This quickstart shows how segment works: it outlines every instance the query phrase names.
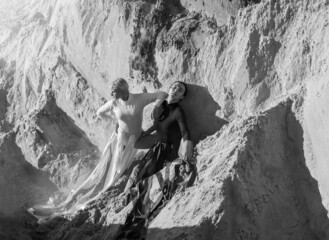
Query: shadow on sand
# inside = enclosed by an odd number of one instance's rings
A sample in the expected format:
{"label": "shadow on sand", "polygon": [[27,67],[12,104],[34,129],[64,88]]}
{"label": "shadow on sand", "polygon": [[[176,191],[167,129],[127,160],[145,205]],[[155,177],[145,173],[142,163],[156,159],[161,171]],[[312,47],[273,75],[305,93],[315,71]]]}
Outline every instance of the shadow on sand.
{"label": "shadow on sand", "polygon": [[191,134],[192,142],[196,143],[210,135],[211,135],[220,130],[222,126],[229,122],[216,116],[216,112],[221,109],[217,102],[213,99],[206,87],[204,87],[190,84],[186,84],[188,85],[188,93],[184,100],[180,104],[184,110],[186,115],[187,121],[188,126]]}

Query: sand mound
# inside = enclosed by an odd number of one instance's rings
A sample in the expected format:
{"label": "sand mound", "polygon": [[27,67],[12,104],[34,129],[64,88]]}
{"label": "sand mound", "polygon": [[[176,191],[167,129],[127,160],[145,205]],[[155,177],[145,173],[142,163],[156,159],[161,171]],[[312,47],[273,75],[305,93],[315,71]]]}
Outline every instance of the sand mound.
{"label": "sand mound", "polygon": [[21,207],[28,207],[39,202],[46,201],[52,192],[56,191],[56,186],[50,181],[47,175],[43,172],[34,168],[33,166],[26,161],[22,152],[15,142],[16,134],[12,132],[1,135],[0,142],[0,180],[1,178],[0,185],[1,192],[0,201],[0,211],[5,214],[9,214]]}
{"label": "sand mound", "polygon": [[99,153],[97,149],[88,139],[83,131],[77,127],[71,118],[57,106],[54,96],[52,92],[47,92],[44,98],[40,99],[39,104],[36,109],[26,116],[17,128],[17,143],[23,151],[26,161],[30,162],[35,167],[49,173],[52,181],[60,188],[70,188],[83,179],[91,172],[97,162]]}
{"label": "sand mound", "polygon": [[[329,165],[327,160],[329,145],[327,122],[329,122],[327,88],[329,41],[328,21],[329,9],[328,1],[269,0],[259,1],[209,1],[133,1],[119,0],[98,2],[85,0],[63,1],[17,1],[1,2],[0,37],[0,129],[1,135],[0,184],[2,212],[10,213],[22,206],[50,196],[47,187],[53,183],[62,190],[72,187],[87,175],[97,161],[97,157],[113,130],[113,123],[106,123],[96,118],[96,111],[109,97],[109,86],[117,76],[128,79],[132,92],[140,92],[145,86],[150,93],[156,90],[166,91],[173,81],[182,80],[189,84],[189,96],[181,103],[186,112],[193,140],[197,145],[197,166],[200,179],[196,185],[178,193],[151,223],[148,238],[155,239],[327,239],[329,199],[328,177]],[[59,220],[47,229],[28,229],[42,232],[38,238],[67,239],[94,239],[111,238],[124,219],[127,209],[117,216],[113,210],[120,199],[119,194],[126,180],[125,175],[116,186],[82,212],[68,220]],[[147,109],[145,126],[149,124],[149,109]]]}

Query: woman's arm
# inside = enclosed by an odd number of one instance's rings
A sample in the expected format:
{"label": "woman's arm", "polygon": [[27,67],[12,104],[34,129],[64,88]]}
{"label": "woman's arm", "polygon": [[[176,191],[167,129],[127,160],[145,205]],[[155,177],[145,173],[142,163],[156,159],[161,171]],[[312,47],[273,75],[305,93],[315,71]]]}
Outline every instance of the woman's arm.
{"label": "woman's arm", "polygon": [[160,106],[167,97],[168,95],[167,93],[159,91],[160,92],[155,93],[157,94],[156,100],[155,100],[153,105],[156,107],[160,107]]}
{"label": "woman's arm", "polygon": [[111,117],[113,109],[113,101],[111,100],[107,102],[97,110],[96,115],[100,118],[105,120],[109,120],[109,119],[113,120],[113,117]]}
{"label": "woman's arm", "polygon": [[179,125],[182,137],[182,141],[181,142],[182,146],[179,147],[183,150],[182,151],[181,153],[184,160],[188,160],[192,158],[193,154],[193,144],[191,140],[190,139],[190,135],[189,131],[187,127],[186,119],[184,111],[179,107],[177,110],[176,119]]}
{"label": "woman's arm", "polygon": [[142,132],[141,136],[139,138],[136,142],[134,146],[137,149],[148,149],[152,147],[158,140],[159,142],[159,137],[157,133],[153,134],[151,134],[155,131],[156,131],[159,119],[159,116],[163,109],[161,105],[158,107],[154,107],[158,110],[155,112],[153,108],[153,110],[151,118],[153,119],[153,125],[146,130],[147,131]]}
{"label": "woman's arm", "polygon": [[142,96],[144,100],[144,106],[145,106],[153,102],[155,102],[152,104],[158,107],[159,107],[167,97],[168,95],[167,93],[160,91],[152,93],[142,93]]}

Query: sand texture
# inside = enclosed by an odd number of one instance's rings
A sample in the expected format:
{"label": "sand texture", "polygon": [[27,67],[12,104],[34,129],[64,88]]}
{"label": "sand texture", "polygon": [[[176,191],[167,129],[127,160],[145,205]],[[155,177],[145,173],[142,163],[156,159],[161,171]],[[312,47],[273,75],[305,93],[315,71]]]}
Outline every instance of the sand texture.
{"label": "sand texture", "polygon": [[[22,0],[0,1],[0,239],[81,240],[112,239],[130,211],[131,204],[116,215],[115,210],[121,202],[121,194],[133,165],[113,187],[88,205],[86,209],[66,218],[58,218],[41,226],[24,210],[33,204],[46,202],[50,196],[59,201],[89,175],[97,163],[104,147],[114,130],[114,121],[107,122],[96,117],[96,110],[110,98],[110,87],[115,78],[122,77],[128,80],[132,92],[167,90],[174,81],[180,80],[188,83],[188,96],[180,103],[186,113],[188,124],[195,147],[195,162],[199,176],[192,187],[178,190],[170,201],[149,224],[147,240],[167,240],[275,240],[279,239],[302,240],[329,240],[329,127],[329,0],[271,0],[254,1],[194,0],[105,0]],[[144,129],[151,124],[150,106],[144,111]],[[140,151],[136,161],[144,155]]]}

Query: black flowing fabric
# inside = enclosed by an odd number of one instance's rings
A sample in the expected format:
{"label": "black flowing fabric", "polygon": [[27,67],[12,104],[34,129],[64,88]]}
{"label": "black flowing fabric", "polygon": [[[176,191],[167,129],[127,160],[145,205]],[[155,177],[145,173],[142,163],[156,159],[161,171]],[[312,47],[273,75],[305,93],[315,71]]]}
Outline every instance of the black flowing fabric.
{"label": "black flowing fabric", "polygon": [[[147,232],[148,223],[157,216],[157,215],[172,197],[178,186],[191,186],[196,178],[196,170],[195,166],[181,159],[174,159],[178,156],[175,155],[171,144],[158,142],[150,149],[141,161],[133,170],[127,184],[124,205],[127,206],[129,202],[133,202],[133,207],[131,211],[128,215],[124,224],[120,229],[118,234],[115,240],[132,239],[145,239]],[[161,193],[154,202],[151,201],[149,196],[152,185],[153,176],[157,176],[159,182]],[[174,160],[176,164],[171,164],[171,167],[166,169],[165,180],[163,180],[159,171],[165,167],[168,162],[170,163]]]}
{"label": "black flowing fabric", "polygon": [[160,186],[162,193],[156,202],[152,204],[149,198],[150,190],[152,183],[152,176],[160,171],[168,161],[173,160],[175,156],[172,155],[172,148],[171,144],[158,142],[150,149],[138,165],[134,168],[127,185],[127,192],[125,206],[131,201],[133,202],[133,209],[128,215],[125,223],[120,230],[120,232],[116,239],[144,239],[146,235],[149,219],[152,218],[153,213],[159,209],[159,204],[163,205],[164,201],[162,200],[163,196],[168,196],[168,188],[169,184],[160,182]]}

